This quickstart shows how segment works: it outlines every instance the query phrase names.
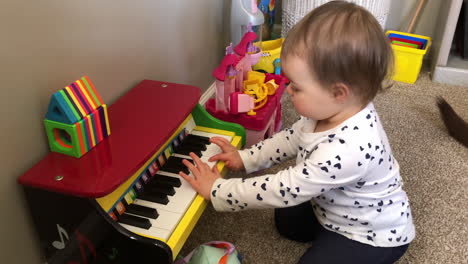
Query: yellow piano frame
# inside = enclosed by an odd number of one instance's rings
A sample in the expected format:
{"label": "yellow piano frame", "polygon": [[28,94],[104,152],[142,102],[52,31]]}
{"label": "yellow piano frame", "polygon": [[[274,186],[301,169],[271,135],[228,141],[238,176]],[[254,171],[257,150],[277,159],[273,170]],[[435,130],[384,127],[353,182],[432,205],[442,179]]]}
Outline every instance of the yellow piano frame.
{"label": "yellow piano frame", "polygon": [[[164,239],[150,236],[143,234],[137,233],[138,235],[147,237],[153,239],[157,239],[166,243],[171,248],[173,259],[175,259],[186,241],[208,203],[204,198],[197,194],[197,195],[184,215],[176,227],[167,241]],[[110,194],[96,199],[97,202],[105,212],[109,212],[113,207],[129,189],[135,181],[141,174],[158,155],[163,152],[174,137],[179,134],[193,116],[190,114],[171,136],[155,154],[135,173],[126,181]],[[196,126],[194,130],[213,133],[221,135],[232,136],[231,144],[239,149],[243,146],[245,139],[234,132],[225,130],[200,126]],[[225,176],[227,169],[224,165],[223,161],[217,163],[217,167],[222,176]]]}

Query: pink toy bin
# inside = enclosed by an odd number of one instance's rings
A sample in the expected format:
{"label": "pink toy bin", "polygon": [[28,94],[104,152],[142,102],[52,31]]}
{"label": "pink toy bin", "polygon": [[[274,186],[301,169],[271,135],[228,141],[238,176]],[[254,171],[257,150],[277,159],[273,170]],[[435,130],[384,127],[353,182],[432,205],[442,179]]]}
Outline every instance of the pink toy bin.
{"label": "pink toy bin", "polygon": [[287,78],[280,75],[266,73],[266,77],[265,82],[274,79],[275,83],[279,84],[274,95],[268,96],[268,100],[264,106],[256,110],[256,115],[247,115],[246,113],[232,114],[215,110],[215,99],[209,99],[205,106],[206,110],[214,117],[224,121],[236,123],[242,125],[246,130],[246,141],[245,148],[249,147],[262,140],[270,137],[281,129],[282,124],[281,119],[281,98],[286,87],[286,83],[288,82]]}

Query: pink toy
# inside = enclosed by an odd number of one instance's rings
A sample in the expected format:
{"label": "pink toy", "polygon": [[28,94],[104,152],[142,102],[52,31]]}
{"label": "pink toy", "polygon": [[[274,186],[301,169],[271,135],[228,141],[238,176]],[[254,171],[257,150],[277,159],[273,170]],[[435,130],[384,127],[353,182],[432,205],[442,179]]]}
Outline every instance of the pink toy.
{"label": "pink toy", "polygon": [[243,93],[235,92],[230,95],[230,113],[233,114],[245,113],[252,110],[254,107],[254,98],[249,95]]}
{"label": "pink toy", "polygon": [[250,54],[255,53],[259,51],[259,49],[253,45],[253,41],[255,40],[257,36],[255,32],[252,31],[252,27],[250,23],[249,24],[247,28],[249,30],[244,35],[239,43],[234,49],[234,50],[237,54],[241,56],[245,56],[246,54]]}
{"label": "pink toy", "polygon": [[243,83],[247,78],[247,73],[252,70],[252,69],[249,57],[245,56],[236,64],[235,69],[237,73],[235,84],[235,91],[238,92],[243,92]]}
{"label": "pink toy", "polygon": [[262,53],[260,49],[253,44],[253,42],[257,36],[255,32],[253,32],[251,24],[249,23],[248,27],[248,32],[246,32],[239,44],[233,49],[238,55],[242,57],[240,61],[236,65],[237,76],[236,79],[236,87],[235,92],[243,92],[243,82],[247,77],[247,72],[252,71],[252,66],[256,64],[259,60]]}
{"label": "pink toy", "polygon": [[248,26],[248,32],[243,37],[240,43],[234,48],[232,48],[232,42],[226,49],[226,54],[218,67],[213,70],[213,75],[216,79],[216,102],[215,107],[217,111],[229,112],[229,97],[232,92],[243,92],[243,81],[247,79],[247,73],[252,70],[252,65],[257,63],[261,55],[261,50],[252,43],[256,38],[256,33],[252,31],[252,27],[250,23]]}
{"label": "pink toy", "polygon": [[[239,44],[233,49],[232,44],[226,48],[226,54],[219,66],[213,71],[213,75],[216,79],[216,99],[209,99],[205,106],[206,110],[215,117],[222,120],[239,124],[243,126],[246,130],[246,148],[262,140],[271,136],[281,128],[281,97],[286,87],[287,79],[281,75],[267,74],[261,78],[248,78],[248,73],[252,71],[252,65],[256,64],[262,53],[260,49],[253,44],[256,37],[249,24],[248,31],[244,36]],[[261,89],[253,87],[244,92],[244,80],[249,80],[258,79],[262,81],[259,84]]]}
{"label": "pink toy", "polygon": [[253,32],[251,23],[249,23],[247,27],[247,31],[245,35],[243,37],[240,42],[234,49],[235,52],[239,55],[244,57],[248,57],[248,59],[250,62],[251,66],[257,64],[261,57],[262,53],[260,48],[254,45],[254,43],[253,43],[257,37],[256,33],[254,32]]}
{"label": "pink toy", "polygon": [[218,67],[214,69],[213,73],[212,73],[216,80],[215,84],[216,88],[215,93],[216,91],[216,103],[215,105],[216,111],[227,112],[229,111],[229,98],[230,94],[234,92],[236,88],[236,80],[237,72],[234,66],[239,62],[239,58],[234,54],[231,43],[226,49],[226,54],[223,59],[221,63]]}
{"label": "pink toy", "polygon": [[267,82],[274,79],[276,84],[280,84],[276,90],[275,94],[268,96],[268,100],[263,107],[256,110],[256,115],[248,115],[245,113],[233,114],[216,111],[214,99],[210,99],[205,106],[208,112],[215,117],[222,120],[239,124],[243,126],[246,130],[246,143],[245,147],[248,147],[260,141],[273,135],[273,134],[281,129],[281,98],[286,87],[286,83],[288,82],[287,78],[280,75],[271,74],[267,73],[265,81]]}

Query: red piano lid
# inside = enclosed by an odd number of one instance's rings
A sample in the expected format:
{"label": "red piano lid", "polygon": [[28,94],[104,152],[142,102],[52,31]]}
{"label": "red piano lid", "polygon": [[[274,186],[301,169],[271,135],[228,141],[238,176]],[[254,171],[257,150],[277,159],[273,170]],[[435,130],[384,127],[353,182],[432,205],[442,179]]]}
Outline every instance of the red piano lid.
{"label": "red piano lid", "polygon": [[[199,88],[192,86],[148,80],[144,80],[109,107],[108,112],[111,135],[98,144],[81,158],[77,158],[57,153],[51,152],[36,164],[18,179],[19,184],[61,193],[84,197],[101,197],[110,193],[131,176],[167,141],[170,136],[191,112],[198,102],[201,92]],[[61,181],[54,180],[56,176],[64,176]]]}

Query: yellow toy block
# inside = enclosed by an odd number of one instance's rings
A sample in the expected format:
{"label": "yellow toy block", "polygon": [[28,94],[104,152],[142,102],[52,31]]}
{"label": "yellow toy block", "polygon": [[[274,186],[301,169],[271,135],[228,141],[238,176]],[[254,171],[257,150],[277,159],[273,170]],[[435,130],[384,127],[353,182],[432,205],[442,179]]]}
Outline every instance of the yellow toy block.
{"label": "yellow toy block", "polygon": [[275,83],[274,79],[271,80],[263,84],[264,88],[267,92],[268,95],[272,95],[275,94],[276,90],[279,85]]}
{"label": "yellow toy block", "polygon": [[265,74],[257,71],[249,71],[247,74],[247,80],[254,80],[258,79],[261,85],[264,84],[266,76]]}
{"label": "yellow toy block", "polygon": [[243,83],[244,92],[246,91],[257,90],[262,85],[257,78],[252,80],[245,80]]}

